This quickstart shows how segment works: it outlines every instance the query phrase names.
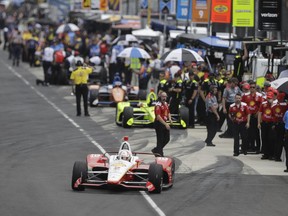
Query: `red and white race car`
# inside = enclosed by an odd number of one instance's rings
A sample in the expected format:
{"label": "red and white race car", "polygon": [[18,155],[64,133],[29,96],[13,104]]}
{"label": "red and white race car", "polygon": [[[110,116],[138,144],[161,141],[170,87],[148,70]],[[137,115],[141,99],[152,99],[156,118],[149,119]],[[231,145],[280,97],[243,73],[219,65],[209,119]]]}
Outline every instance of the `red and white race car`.
{"label": "red and white race car", "polygon": [[[78,161],[74,163],[72,178],[72,190],[81,191],[85,190],[85,187],[99,187],[103,186],[120,187],[135,189],[147,190],[154,193],[161,193],[162,188],[171,188],[173,185],[175,170],[175,163],[173,158],[169,157],[156,157],[150,153],[146,153],[132,152],[130,144],[128,142],[128,137],[124,137],[124,141],[122,143],[118,152],[114,152],[114,155],[107,152],[104,154],[91,154],[87,155],[86,162],[82,162]],[[138,155],[142,155],[144,159],[140,159]]]}

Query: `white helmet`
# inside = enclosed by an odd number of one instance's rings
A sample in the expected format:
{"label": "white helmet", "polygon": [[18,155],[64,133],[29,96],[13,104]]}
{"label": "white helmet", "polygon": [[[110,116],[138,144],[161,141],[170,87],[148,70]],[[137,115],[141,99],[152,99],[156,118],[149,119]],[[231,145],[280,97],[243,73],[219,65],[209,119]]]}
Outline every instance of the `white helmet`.
{"label": "white helmet", "polygon": [[119,153],[119,159],[126,160],[126,161],[130,161],[131,157],[131,155],[130,151],[126,150],[121,150]]}

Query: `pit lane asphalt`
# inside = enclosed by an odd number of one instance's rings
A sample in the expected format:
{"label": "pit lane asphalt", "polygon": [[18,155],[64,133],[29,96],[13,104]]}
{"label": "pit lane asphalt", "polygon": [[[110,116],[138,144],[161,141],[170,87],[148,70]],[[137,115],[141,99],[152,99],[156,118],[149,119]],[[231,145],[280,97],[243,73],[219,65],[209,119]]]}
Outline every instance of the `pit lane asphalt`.
{"label": "pit lane asphalt", "polygon": [[[1,82],[0,89],[1,111],[0,163],[1,167],[0,172],[0,215],[94,215],[158,215],[137,191],[117,191],[88,189],[84,192],[78,193],[71,191],[70,184],[73,163],[77,160],[84,160],[87,154],[100,152],[87,136],[87,134],[95,140],[107,151],[118,149],[122,137],[128,134],[133,149],[139,151],[149,151],[155,144],[155,132],[148,128],[140,128],[124,129],[115,125],[114,121],[115,109],[111,108],[96,108],[90,109],[91,118],[75,117],[75,98],[70,95],[70,86],[56,86],[44,87],[35,85],[35,76],[42,78],[42,70],[38,68],[29,68],[27,64],[12,68],[6,53],[0,52],[1,59],[0,76]],[[271,161],[261,161],[259,155],[249,155],[236,158],[231,157],[232,151],[231,140],[215,138],[216,148],[207,148],[202,141],[206,133],[205,128],[197,126],[197,129],[179,130],[175,129],[171,130],[171,141],[165,149],[168,155],[173,155],[176,159],[177,166],[175,184],[172,189],[163,191],[162,194],[150,196],[163,212],[167,215],[259,215],[287,215],[288,181],[287,175],[283,173],[284,163],[278,163]],[[19,79],[18,74],[24,77]]]}

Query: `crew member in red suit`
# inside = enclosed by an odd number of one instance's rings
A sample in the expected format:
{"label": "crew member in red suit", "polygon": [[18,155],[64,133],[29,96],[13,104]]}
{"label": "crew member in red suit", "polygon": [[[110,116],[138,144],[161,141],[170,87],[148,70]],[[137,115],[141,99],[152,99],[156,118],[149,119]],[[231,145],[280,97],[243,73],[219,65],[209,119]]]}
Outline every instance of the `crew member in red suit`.
{"label": "crew member in red suit", "polygon": [[164,156],[163,151],[163,149],[170,140],[170,126],[167,122],[172,122],[168,104],[166,101],[167,100],[167,96],[166,92],[161,92],[160,97],[160,101],[156,102],[154,113],[155,111],[155,118],[154,125],[156,133],[157,143],[156,147],[152,149],[152,152],[157,156]]}
{"label": "crew member in red suit", "polygon": [[288,103],[284,101],[285,94],[279,94],[277,90],[274,90],[274,98],[278,98],[278,102],[273,106],[273,110],[275,114],[275,131],[276,141],[274,147],[274,160],[279,162],[283,161],[281,159],[282,150],[284,145],[284,143],[285,125],[283,121],[283,117],[288,107],[287,104]]}
{"label": "crew member in red suit", "polygon": [[233,124],[232,126],[233,130],[234,146],[234,152],[233,156],[238,156],[239,154],[239,143],[240,139],[239,135],[240,135],[242,140],[242,144],[241,149],[243,154],[246,155],[247,153],[248,140],[248,136],[247,129],[249,128],[250,124],[250,112],[248,107],[246,103],[242,102],[241,101],[241,97],[242,98],[240,93],[235,94],[235,103],[231,104],[229,110],[229,117],[231,120]]}
{"label": "crew member in red suit", "polygon": [[266,95],[266,101],[262,102],[262,103],[259,109],[258,116],[258,128],[261,129],[262,149],[263,155],[261,159],[265,160],[266,159],[273,159],[274,150],[273,145],[274,141],[273,140],[275,129],[275,116],[273,106],[276,105],[272,102],[274,97],[273,92],[268,92]]}
{"label": "crew member in red suit", "polygon": [[[250,92],[246,94],[242,95],[242,102],[246,103],[249,109],[250,113],[250,126],[248,130],[248,149],[250,149],[256,153],[257,154],[261,153],[260,152],[260,148],[261,144],[260,139],[260,134],[259,130],[257,126],[258,122],[258,112],[261,104],[263,100],[262,95],[262,94],[256,91],[256,82],[252,81],[249,86]],[[255,147],[255,143],[256,141],[256,145]]]}

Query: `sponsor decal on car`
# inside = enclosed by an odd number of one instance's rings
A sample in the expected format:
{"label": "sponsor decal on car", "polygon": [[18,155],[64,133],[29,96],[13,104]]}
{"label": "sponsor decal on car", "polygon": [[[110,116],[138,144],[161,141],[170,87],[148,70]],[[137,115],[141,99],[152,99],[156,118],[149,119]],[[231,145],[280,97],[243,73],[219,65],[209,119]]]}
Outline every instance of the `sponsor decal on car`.
{"label": "sponsor decal on car", "polygon": [[148,181],[146,184],[146,188],[149,190],[147,191],[151,191],[155,190],[155,186],[150,182]]}
{"label": "sponsor decal on car", "polygon": [[78,187],[82,182],[81,177],[79,178],[75,181],[74,186],[75,188],[79,188]]}

